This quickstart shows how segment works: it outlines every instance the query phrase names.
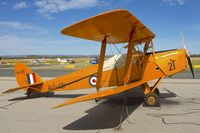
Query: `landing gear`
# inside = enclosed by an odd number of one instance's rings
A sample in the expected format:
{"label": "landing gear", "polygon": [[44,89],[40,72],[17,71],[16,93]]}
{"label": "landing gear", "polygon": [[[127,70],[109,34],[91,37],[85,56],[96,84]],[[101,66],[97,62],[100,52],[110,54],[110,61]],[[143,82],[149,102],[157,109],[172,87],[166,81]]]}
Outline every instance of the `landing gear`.
{"label": "landing gear", "polygon": [[147,106],[154,106],[158,105],[159,101],[159,97],[157,93],[155,92],[151,92],[147,94],[144,96],[144,101]]}
{"label": "landing gear", "polygon": [[144,88],[143,87],[144,91],[144,103],[148,106],[157,106],[159,103],[159,95],[160,93],[157,87],[160,82],[164,77],[162,77],[158,79],[155,84],[151,87],[147,84],[149,83],[146,83],[142,85]]}
{"label": "landing gear", "polygon": [[95,101],[96,103],[101,100],[97,98],[95,98]]}
{"label": "landing gear", "polygon": [[27,97],[30,98],[31,94],[32,93],[30,89],[28,89],[26,93]]}
{"label": "landing gear", "polygon": [[153,91],[159,96],[160,94],[160,92],[158,88],[157,88]]}

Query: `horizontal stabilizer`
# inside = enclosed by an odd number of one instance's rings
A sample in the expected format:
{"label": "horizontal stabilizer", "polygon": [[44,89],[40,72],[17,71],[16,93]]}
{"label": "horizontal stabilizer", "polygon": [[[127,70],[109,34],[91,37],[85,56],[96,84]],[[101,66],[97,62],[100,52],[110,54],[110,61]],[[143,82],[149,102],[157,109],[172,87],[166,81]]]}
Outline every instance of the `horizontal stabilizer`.
{"label": "horizontal stabilizer", "polygon": [[7,90],[3,92],[2,93],[2,94],[6,94],[18,91],[19,90],[21,90],[25,88],[32,87],[38,85],[43,84],[43,82],[40,82],[33,84],[19,87],[18,87]]}
{"label": "horizontal stabilizer", "polygon": [[108,96],[117,94],[128,90],[140,85],[144,83],[144,81],[139,81],[126,85],[121,86],[114,88],[110,89],[95,93],[82,96],[68,100],[61,104],[54,107],[52,108],[58,108],[66,105],[73,104],[79,102],[85,101],[97,98],[100,98]]}
{"label": "horizontal stabilizer", "polygon": [[11,93],[25,88],[27,87],[16,87],[18,88],[13,88],[5,91],[1,93],[4,94]]}

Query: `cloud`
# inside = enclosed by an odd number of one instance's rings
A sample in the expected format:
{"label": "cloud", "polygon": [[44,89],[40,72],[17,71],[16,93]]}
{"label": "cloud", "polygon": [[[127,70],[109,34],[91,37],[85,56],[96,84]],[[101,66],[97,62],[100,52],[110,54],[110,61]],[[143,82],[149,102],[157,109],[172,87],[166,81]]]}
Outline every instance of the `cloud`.
{"label": "cloud", "polygon": [[9,4],[8,3],[4,1],[0,3],[5,6],[5,5]]}
{"label": "cloud", "polygon": [[19,2],[21,3],[16,3],[13,7],[14,11],[15,10],[21,9],[29,7],[27,3],[25,2]]}
{"label": "cloud", "polygon": [[[21,36],[17,34],[3,34],[5,35],[0,35],[1,48],[0,49],[0,55],[28,55],[32,54],[43,55],[65,55],[74,55],[78,54],[87,55],[89,50],[91,52],[88,54],[95,54],[99,53],[99,45],[94,45],[95,42],[85,40],[85,41],[68,37],[60,38],[45,37],[43,36],[39,37],[29,36]],[[76,47],[73,46],[77,45],[76,46]],[[87,47],[87,48],[84,47],[88,46]],[[79,49],[76,48],[79,47]],[[79,50],[82,49],[81,51]]]}
{"label": "cloud", "polygon": [[23,30],[39,30],[39,28],[34,26],[31,24],[26,24],[16,21],[0,21],[0,29],[8,29]]}
{"label": "cloud", "polygon": [[4,50],[8,50],[9,52],[9,48],[11,51],[11,49],[17,47],[15,46],[22,47],[23,45],[22,40],[18,37],[14,35],[2,35],[4,36],[0,36],[0,40],[2,45],[1,46],[1,50],[2,50],[1,52],[5,51]]}
{"label": "cloud", "polygon": [[51,18],[51,14],[60,12],[72,9],[82,9],[87,8],[94,7],[98,5],[98,0],[40,0],[36,1],[34,5],[38,7],[38,8],[37,12],[48,18]]}
{"label": "cloud", "polygon": [[[1,55],[7,55],[20,54],[18,55],[27,54],[40,54],[45,53],[45,49],[48,53],[50,47],[52,47],[53,46],[55,50],[55,45],[56,44],[63,44],[64,42],[63,40],[63,42],[59,40],[55,40],[43,38],[36,38],[24,37],[13,34],[6,34],[8,35],[4,35],[0,36],[0,41],[2,45],[0,51]],[[56,43],[54,44],[52,43]],[[66,44],[66,41],[65,42]]]}
{"label": "cloud", "polygon": [[172,6],[180,5],[184,5],[186,1],[187,0],[161,0],[164,2]]}

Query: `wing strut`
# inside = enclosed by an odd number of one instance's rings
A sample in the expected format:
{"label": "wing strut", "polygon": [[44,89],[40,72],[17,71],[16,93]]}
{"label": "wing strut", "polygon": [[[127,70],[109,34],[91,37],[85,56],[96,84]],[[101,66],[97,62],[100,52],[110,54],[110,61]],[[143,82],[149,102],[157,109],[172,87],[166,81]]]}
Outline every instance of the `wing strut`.
{"label": "wing strut", "polygon": [[106,48],[107,43],[106,36],[105,36],[102,42],[101,50],[100,54],[100,58],[98,67],[97,78],[97,83],[96,85],[97,93],[101,87],[102,74],[103,70],[104,60],[105,56]]}
{"label": "wing strut", "polygon": [[132,63],[133,59],[132,57],[133,55],[134,41],[134,37],[136,34],[135,35],[136,31],[136,29],[134,26],[131,32],[130,31],[130,36],[129,40],[128,49],[126,60],[125,71],[123,80],[125,85],[126,84],[127,84],[130,78],[131,70]]}

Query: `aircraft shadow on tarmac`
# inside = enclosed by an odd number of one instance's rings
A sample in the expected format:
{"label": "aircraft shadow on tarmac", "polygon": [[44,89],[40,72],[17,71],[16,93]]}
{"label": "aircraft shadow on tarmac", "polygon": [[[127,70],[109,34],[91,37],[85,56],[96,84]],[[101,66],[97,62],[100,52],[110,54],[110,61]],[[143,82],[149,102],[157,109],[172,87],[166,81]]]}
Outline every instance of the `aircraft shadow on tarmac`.
{"label": "aircraft shadow on tarmac", "polygon": [[[104,101],[100,103],[96,106],[86,111],[87,115],[86,115],[75,121],[63,127],[64,130],[95,130],[102,129],[115,128],[120,125],[120,120],[121,114],[123,117],[122,122],[127,119],[128,116],[125,110],[123,114],[122,115],[122,111],[124,103],[124,94],[118,94],[118,95],[107,97]],[[130,114],[134,112],[143,102],[143,94],[142,89],[139,88],[131,90],[127,93],[127,105],[129,113]],[[160,96],[161,101],[161,105],[164,104],[179,104],[178,102],[174,101],[166,100],[169,98],[178,96],[174,93],[168,92],[166,93],[161,93]]]}
{"label": "aircraft shadow on tarmac", "polygon": [[159,100],[160,98],[160,103],[159,101],[160,105],[178,105],[182,103],[178,100],[179,99],[173,100],[168,98],[179,97],[177,94],[165,88],[163,89],[167,92],[165,93],[160,93]]}
{"label": "aircraft shadow on tarmac", "polygon": [[[123,116],[122,122],[127,119],[128,116],[125,109],[122,115],[122,110],[124,105],[124,100],[125,92],[120,94],[107,97],[103,100],[102,100],[94,107],[86,111],[87,115],[86,115],[75,121],[63,127],[64,130],[87,130],[104,129],[113,128],[117,127],[120,123],[120,119],[121,115]],[[126,93],[127,103],[129,114],[133,113],[143,102],[143,91],[139,87],[129,91]],[[85,94],[57,94],[49,93],[46,93],[42,94],[38,94],[34,95],[29,98],[25,97],[27,96],[15,98],[8,100],[11,101],[26,100],[30,99],[43,97],[56,98],[73,98],[84,95]],[[177,97],[177,95],[169,90],[164,90],[167,92],[165,93],[160,93],[160,105],[170,105],[168,104],[176,105],[180,103],[180,102],[168,99],[170,98]]]}

